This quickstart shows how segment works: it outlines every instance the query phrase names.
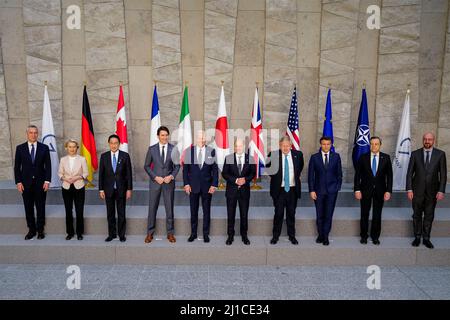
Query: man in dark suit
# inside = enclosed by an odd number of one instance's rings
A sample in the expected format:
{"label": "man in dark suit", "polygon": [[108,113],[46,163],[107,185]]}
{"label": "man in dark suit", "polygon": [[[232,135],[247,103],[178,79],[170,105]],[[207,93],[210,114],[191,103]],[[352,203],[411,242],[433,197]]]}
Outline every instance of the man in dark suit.
{"label": "man in dark suit", "polygon": [[338,192],[341,188],[343,175],[341,161],[339,153],[331,152],[332,140],[330,137],[323,137],[320,139],[321,149],[318,153],[312,155],[309,162],[308,181],[310,196],[314,200],[316,209],[316,220],[318,232],[318,237],[315,243],[321,243],[327,247],[329,244],[329,235],[332,225],[332,219],[337,198]]}
{"label": "man in dark suit", "polygon": [[246,246],[250,244],[248,237],[248,216],[250,193],[250,184],[256,173],[256,166],[250,161],[248,153],[244,153],[244,140],[237,138],[234,144],[234,153],[226,156],[222,172],[222,176],[226,181],[226,193],[225,193],[227,204],[227,233],[228,237],[226,241],[226,245],[231,245],[234,240],[235,228],[236,207],[239,203],[240,221],[240,234],[243,242]]}
{"label": "man in dark suit", "polygon": [[392,191],[393,179],[392,164],[389,155],[379,151],[382,143],[381,138],[375,136],[370,139],[370,152],[365,154],[360,157],[355,168],[354,185],[355,198],[360,201],[361,209],[360,232],[361,240],[359,241],[363,244],[367,244],[368,234],[369,214],[373,203],[373,210],[370,236],[374,245],[380,245],[379,239],[381,231],[381,218],[384,202],[390,199]]}
{"label": "man in dark suit", "polygon": [[[114,134],[108,137],[110,150],[101,155],[99,169],[99,190],[101,199],[106,199],[108,227],[108,236],[104,241],[109,242],[116,238],[118,233],[121,242],[126,241],[126,200],[130,199],[132,194],[132,170],[131,161],[128,153],[119,150],[120,144],[120,137]],[[117,229],[116,226],[116,208],[117,210]]]}
{"label": "man in dark suit", "polygon": [[[26,131],[28,141],[16,147],[14,172],[15,176],[15,181],[18,191],[22,194],[25,210],[27,225],[29,231],[25,237],[25,240],[31,240],[38,232],[38,239],[45,239],[44,231],[45,221],[45,206],[46,196],[51,180],[51,160],[48,146],[37,141],[38,135],[38,130],[36,126],[30,124]],[[36,220],[34,214],[34,207],[36,207]]]}
{"label": "man in dark suit", "polygon": [[303,153],[300,151],[293,150],[291,140],[287,135],[280,139],[279,144],[280,149],[269,153],[266,163],[266,173],[270,175],[270,194],[272,198],[275,209],[273,228],[273,236],[270,242],[272,244],[276,244],[281,233],[284,215],[286,209],[286,218],[287,232],[289,241],[296,246],[298,242],[295,236],[295,216],[298,198],[301,198],[301,183],[300,178],[304,165]]}
{"label": "man in dark suit", "polygon": [[430,240],[431,229],[434,218],[434,213],[437,202],[444,199],[445,190],[447,181],[447,172],[446,155],[444,151],[434,148],[435,138],[434,134],[430,133],[426,133],[423,137],[423,148],[413,151],[411,155],[408,167],[406,182],[406,188],[409,200],[412,201],[413,213],[414,240],[411,244],[415,247],[420,246],[421,236],[423,239],[423,244],[430,249],[435,248]]}
{"label": "man in dark suit", "polygon": [[218,186],[218,167],[216,161],[215,149],[206,146],[206,139],[204,130],[198,130],[196,137],[196,145],[187,150],[185,155],[183,167],[183,179],[185,192],[189,195],[190,201],[191,223],[191,234],[187,242],[192,242],[197,238],[198,214],[200,198],[202,199],[203,221],[203,232],[204,242],[209,243],[211,201],[212,197]]}
{"label": "man in dark suit", "polygon": [[149,205],[148,216],[147,235],[144,242],[149,244],[153,239],[153,235],[156,225],[156,216],[160,200],[161,194],[163,195],[166,217],[167,238],[171,243],[175,243],[176,239],[174,235],[174,202],[175,178],[180,168],[179,161],[179,155],[176,148],[172,144],[168,143],[169,137],[169,129],[162,125],[157,131],[159,142],[149,147],[145,160],[144,169],[150,177],[149,186]]}

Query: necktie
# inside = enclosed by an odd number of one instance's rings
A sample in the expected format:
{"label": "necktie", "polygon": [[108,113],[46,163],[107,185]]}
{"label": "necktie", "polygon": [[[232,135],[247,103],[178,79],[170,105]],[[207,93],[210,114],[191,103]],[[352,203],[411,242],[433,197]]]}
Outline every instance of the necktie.
{"label": "necktie", "polygon": [[162,153],[161,153],[163,164],[165,161],[165,146],[162,146]]}
{"label": "necktie", "polygon": [[199,149],[198,158],[198,164],[201,170],[202,167],[203,161],[202,153],[202,149]]}
{"label": "necktie", "polygon": [[116,155],[114,153],[113,155],[113,172],[116,173],[117,163]]}
{"label": "necktie", "polygon": [[241,175],[242,171],[242,156],[238,156],[238,163],[239,175]]}
{"label": "necktie", "polygon": [[373,156],[372,165],[372,170],[373,176],[376,176],[377,168],[376,155]]}
{"label": "necktie", "polygon": [[426,151],[426,157],[425,168],[427,169],[429,165],[430,161],[430,151]]}
{"label": "necktie", "polygon": [[328,168],[329,162],[328,158],[328,154],[325,154],[325,164],[324,164],[326,171]]}
{"label": "necktie", "polygon": [[34,144],[32,144],[31,151],[31,156],[32,164],[36,163],[35,162],[35,149]]}
{"label": "necktie", "polygon": [[287,192],[289,192],[290,188],[289,166],[288,157],[286,154],[284,164],[284,190]]}

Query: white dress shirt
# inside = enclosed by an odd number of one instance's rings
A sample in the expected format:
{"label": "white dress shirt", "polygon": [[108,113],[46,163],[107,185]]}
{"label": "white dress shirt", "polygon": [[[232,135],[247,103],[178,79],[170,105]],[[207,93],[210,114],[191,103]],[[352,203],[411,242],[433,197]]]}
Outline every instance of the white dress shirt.
{"label": "white dress shirt", "polygon": [[379,152],[375,154],[371,152],[370,163],[370,168],[372,168],[373,159],[376,154],[376,171],[378,171],[378,169],[380,158],[380,154]]}
{"label": "white dress shirt", "polygon": [[30,155],[31,155],[32,145],[34,145],[34,154],[36,157],[37,143],[37,142],[32,143],[28,142],[28,146]]}
{"label": "white dress shirt", "polygon": [[76,155],[74,156],[69,156],[69,166],[71,173],[73,170],[74,164],[77,156]]}
{"label": "white dress shirt", "polygon": [[328,159],[328,163],[330,163],[330,152],[326,153],[322,151],[321,152],[324,165],[325,163],[325,154],[327,154]]}
{"label": "white dress shirt", "polygon": [[[290,151],[287,155],[288,160],[289,172],[289,183],[290,187],[294,187],[295,186],[294,173],[294,168],[292,156],[291,152]],[[285,167],[285,159],[286,155],[282,153],[281,152],[282,160],[282,180],[281,187],[284,187],[285,185],[284,181]]]}
{"label": "white dress shirt", "polygon": [[167,158],[168,148],[168,144],[163,144],[159,143],[159,146],[160,156],[162,155],[163,145],[164,147],[164,156],[165,156],[163,160],[163,162],[165,162]]}
{"label": "white dress shirt", "polygon": [[[242,168],[243,169],[245,162],[245,153],[241,153],[241,154],[236,153],[236,164],[238,167],[239,169],[239,164],[241,164]],[[237,180],[239,179],[236,179],[235,183],[237,183]]]}

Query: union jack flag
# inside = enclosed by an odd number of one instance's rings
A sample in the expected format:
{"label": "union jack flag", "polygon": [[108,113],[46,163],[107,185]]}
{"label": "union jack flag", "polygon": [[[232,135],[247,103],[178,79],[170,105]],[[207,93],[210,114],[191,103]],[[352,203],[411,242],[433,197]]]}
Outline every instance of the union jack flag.
{"label": "union jack flag", "polygon": [[291,101],[290,110],[288,119],[286,135],[290,137],[292,144],[292,149],[296,150],[300,150],[299,131],[299,123],[298,114],[297,99],[296,88],[295,86]]}
{"label": "union jack flag", "polygon": [[251,129],[250,138],[249,149],[249,153],[250,157],[253,157],[255,164],[258,164],[258,169],[256,174],[256,178],[259,178],[261,174],[261,170],[265,165],[265,156],[263,136],[262,119],[261,115],[257,87],[255,91],[254,101],[252,113]]}

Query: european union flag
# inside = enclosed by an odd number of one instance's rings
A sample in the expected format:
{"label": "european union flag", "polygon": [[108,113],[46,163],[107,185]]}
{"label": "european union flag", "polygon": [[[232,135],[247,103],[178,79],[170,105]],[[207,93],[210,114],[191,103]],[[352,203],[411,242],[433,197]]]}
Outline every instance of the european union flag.
{"label": "european union flag", "polygon": [[330,151],[335,152],[334,143],[333,129],[332,122],[332,112],[331,93],[331,89],[328,90],[326,105],[325,116],[325,118],[323,130],[323,136],[331,137],[332,141],[332,146]]}
{"label": "european union flag", "polygon": [[353,163],[355,169],[357,164],[357,163],[361,155],[370,152],[370,133],[369,122],[367,100],[366,91],[364,88],[362,91],[362,97],[358,119],[358,122],[355,133],[353,150],[352,155]]}

